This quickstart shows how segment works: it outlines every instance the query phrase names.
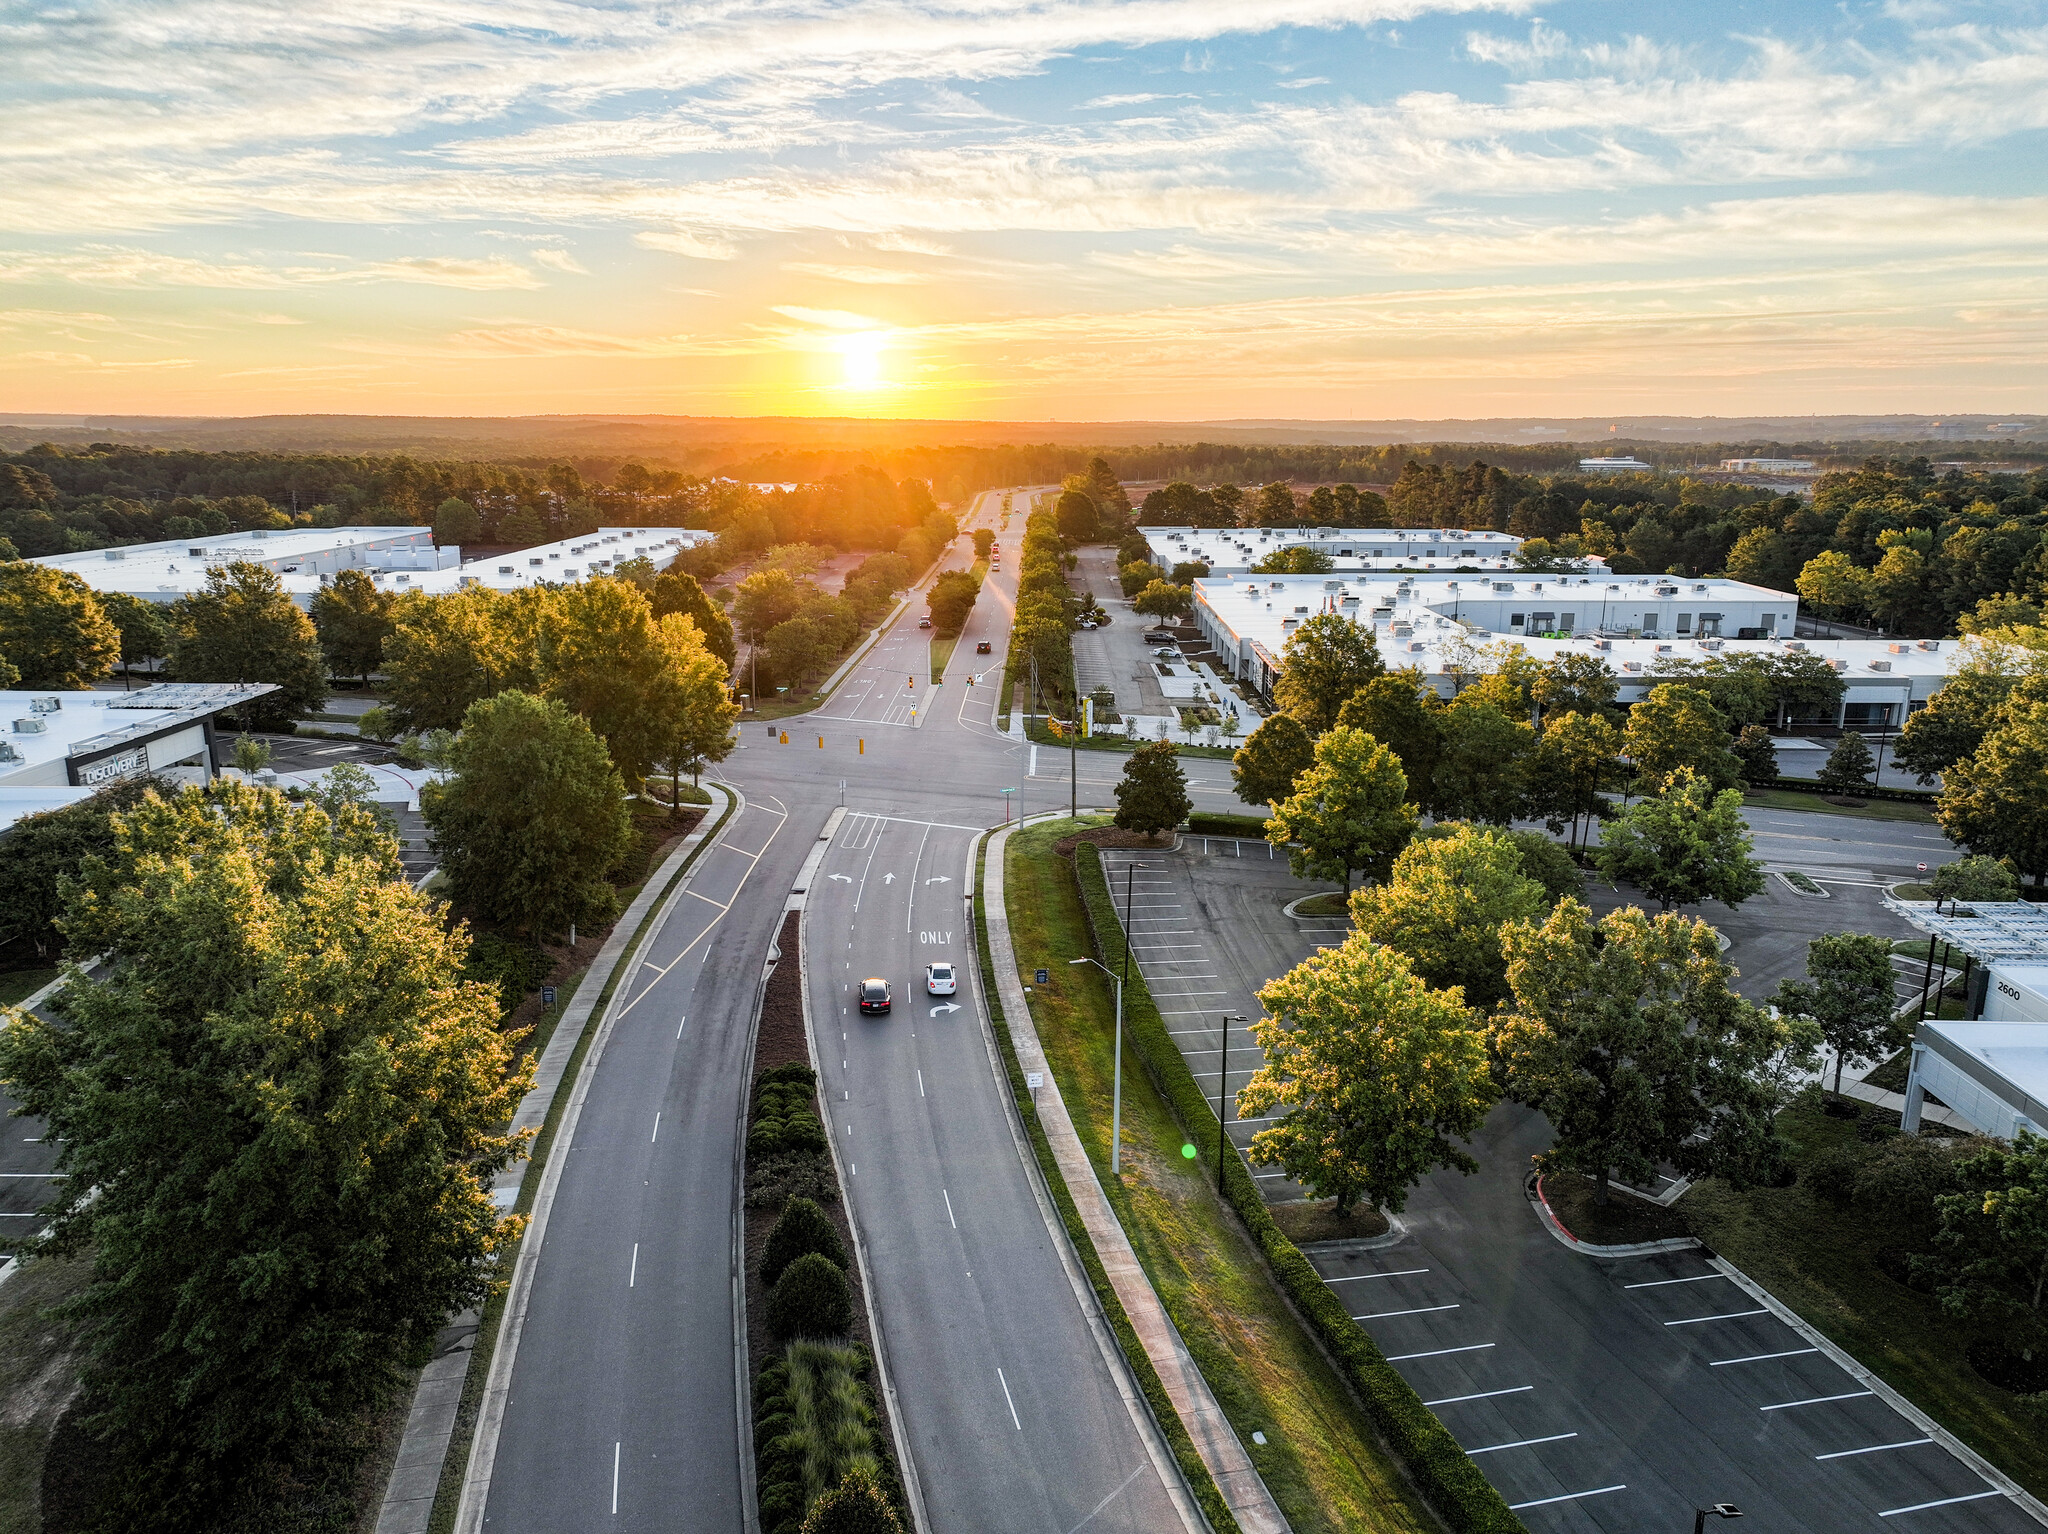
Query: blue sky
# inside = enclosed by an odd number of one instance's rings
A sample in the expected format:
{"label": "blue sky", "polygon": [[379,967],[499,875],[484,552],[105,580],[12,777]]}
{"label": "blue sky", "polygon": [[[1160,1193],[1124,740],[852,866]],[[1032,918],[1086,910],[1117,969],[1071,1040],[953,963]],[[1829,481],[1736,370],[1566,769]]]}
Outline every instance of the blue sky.
{"label": "blue sky", "polygon": [[1076,4],[1053,0],[763,0],[750,4],[439,0],[253,6],[246,0],[82,0],[64,7],[0,2],[0,409],[65,411],[774,412],[1052,418],[2042,410],[2048,351],[2048,6],[1922,3],[1442,6],[1407,0]]}

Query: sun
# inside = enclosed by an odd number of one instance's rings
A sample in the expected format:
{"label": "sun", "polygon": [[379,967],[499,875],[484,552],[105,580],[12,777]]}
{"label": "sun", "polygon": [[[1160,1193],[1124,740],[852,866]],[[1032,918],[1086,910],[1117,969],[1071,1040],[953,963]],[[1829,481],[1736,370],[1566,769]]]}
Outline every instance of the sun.
{"label": "sun", "polygon": [[843,376],[842,387],[852,390],[875,390],[889,387],[890,383],[883,371],[883,360],[888,338],[884,332],[866,332],[845,336],[837,343],[842,357]]}

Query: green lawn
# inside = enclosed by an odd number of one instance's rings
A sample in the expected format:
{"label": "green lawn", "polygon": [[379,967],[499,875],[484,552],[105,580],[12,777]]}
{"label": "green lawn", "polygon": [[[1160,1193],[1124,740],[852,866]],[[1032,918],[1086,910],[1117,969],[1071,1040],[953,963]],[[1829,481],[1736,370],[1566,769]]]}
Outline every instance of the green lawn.
{"label": "green lawn", "polygon": [[1935,818],[1927,808],[1910,802],[1873,799],[1864,802],[1864,808],[1856,809],[1827,803],[1820,795],[1782,789],[1756,789],[1745,792],[1744,801],[1747,806],[1868,819],[1933,824]]}
{"label": "green lawn", "polygon": [[[1883,1275],[1877,1257],[1888,1242],[1887,1228],[1810,1196],[1803,1185],[1738,1192],[1711,1178],[1689,1190],[1677,1205],[1698,1236],[2035,1495],[2048,1494],[2048,1431],[2024,1417],[2015,1397],[1981,1380],[1965,1361],[1965,1348],[1979,1333],[1971,1323],[1948,1317],[1935,1300]],[[1782,1113],[1778,1123],[1798,1163],[1824,1147],[1856,1141],[1855,1123],[1828,1117],[1806,1101]]]}
{"label": "green lawn", "polygon": [[[1109,989],[1093,967],[1070,969],[1060,964],[1054,985],[1034,989],[1033,1017],[1070,1115],[1148,1275],[1263,1478],[1298,1534],[1359,1530],[1426,1530],[1437,1526],[1380,1446],[1363,1413],[1273,1284],[1256,1247],[1214,1192],[1213,1124],[1196,1160],[1181,1155],[1185,1135],[1132,1052],[1125,1069],[1123,1180],[1114,1183],[1108,1170],[1113,1008]],[[1009,912],[1019,963],[1027,969],[1091,951],[1070,865],[1051,851],[1051,843],[1081,824],[1107,823],[1090,818],[1036,826],[1013,837],[1005,865]]]}
{"label": "green lawn", "polygon": [[0,1005],[17,1005],[59,976],[59,970],[53,967],[0,972]]}

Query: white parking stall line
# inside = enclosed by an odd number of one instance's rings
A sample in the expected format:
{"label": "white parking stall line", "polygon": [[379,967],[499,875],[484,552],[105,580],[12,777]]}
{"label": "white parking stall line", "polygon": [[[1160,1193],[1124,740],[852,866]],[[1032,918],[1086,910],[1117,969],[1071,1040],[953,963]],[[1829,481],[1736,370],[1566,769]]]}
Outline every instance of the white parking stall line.
{"label": "white parking stall line", "polygon": [[1325,1283],[1330,1284],[1388,1278],[1402,1276],[1410,1276],[1429,1272],[1428,1267],[1408,1270],[1398,1270],[1380,1273],[1372,1273],[1329,1278],[1325,1278]]}
{"label": "white parking stall line", "polygon": [[1477,1455],[1571,1439],[1579,1435],[1574,1431],[1464,1450],[1468,1457]]}
{"label": "white parking stall line", "polygon": [[1457,1302],[1426,1307],[1420,1307],[1351,1316],[1354,1321],[1366,1321],[1445,1311],[1462,1308]]}
{"label": "white parking stall line", "polygon": [[1710,1361],[1708,1367],[1722,1367],[1819,1353],[1819,1348],[1807,1347],[1758,1355],[1752,1355],[1738,1358]]}
{"label": "white parking stall line", "polygon": [[1689,1277],[1624,1284],[1625,1289],[1636,1289],[1693,1283],[1717,1279],[1726,1280],[1727,1275],[1716,1273],[1708,1273]]}
{"label": "white parking stall line", "polygon": [[1432,1407],[1533,1391],[1533,1385],[1522,1386],[1423,1401],[1424,1406]]}
{"label": "white parking stall line", "polygon": [[1766,1307],[1738,1312],[1669,1321],[1662,1324],[1669,1327],[1708,1323],[1771,1314]]}
{"label": "white parking stall line", "polygon": [[1509,1505],[1510,1510],[1518,1510],[1602,1495],[1626,1489],[1626,1483],[1576,1493],[1564,1494],[1521,1502]]}
{"label": "white parking stall line", "polygon": [[1868,1390],[1862,1390],[1834,1395],[1809,1398],[1763,1406],[1758,1409],[1764,1412],[1770,1412],[1873,1396],[1875,1392]]}
{"label": "white parking stall line", "polygon": [[1490,1342],[1430,1350],[1400,1355],[1386,1355],[1387,1361],[1392,1362],[1429,1358],[1489,1349],[1496,1347],[1495,1343]]}
{"label": "white parking stall line", "polygon": [[1931,1444],[1934,1440],[1928,1436],[1914,1439],[1869,1446],[1813,1456],[1816,1461],[1824,1461]]}
{"label": "white parking stall line", "polygon": [[1885,1518],[2005,1495],[2003,1491],[1995,1489],[1927,1502],[1890,1510],[1880,1511],[1877,1516]]}

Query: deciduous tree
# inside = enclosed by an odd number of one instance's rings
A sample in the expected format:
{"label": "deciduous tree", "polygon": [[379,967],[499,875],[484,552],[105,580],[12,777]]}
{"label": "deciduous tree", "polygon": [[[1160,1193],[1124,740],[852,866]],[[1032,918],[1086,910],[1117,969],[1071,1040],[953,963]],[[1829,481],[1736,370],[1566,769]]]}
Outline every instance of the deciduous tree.
{"label": "deciduous tree", "polygon": [[119,631],[121,659],[125,684],[134,664],[163,658],[169,655],[175,637],[168,606],[140,598],[126,592],[95,592],[102,610]]}
{"label": "deciduous tree", "polygon": [[1240,1117],[1278,1117],[1279,1122],[1254,1136],[1248,1156],[1256,1164],[1277,1166],[1318,1195],[1335,1197],[1340,1215],[1361,1197],[1375,1209],[1402,1210],[1409,1187],[1441,1165],[1472,1174],[1478,1165],[1459,1143],[1475,1131],[1498,1096],[1490,1079],[1484,1043],[1458,990],[1430,990],[1399,954],[1355,933],[1338,947],[1318,952],[1258,993],[1268,1015],[1252,1026],[1267,1059],[1237,1096]]}
{"label": "deciduous tree", "polygon": [[2048,1344],[2048,1139],[2022,1128],[2008,1148],[1995,1142],[1957,1164],[1955,1171],[1965,1191],[1943,1195],[1935,1200],[1940,1221],[1933,1264],[1927,1266],[1945,1310],[1956,1316],[1983,1317],[1999,1324],[2007,1354],[2015,1358],[2037,1357]]}
{"label": "deciduous tree", "polygon": [[1061,494],[1055,506],[1055,517],[1058,531],[1070,544],[1093,542],[1099,530],[1100,514],[1095,500],[1085,492],[1069,489]]}
{"label": "deciduous tree", "polygon": [[1314,743],[1292,714],[1275,713],[1261,723],[1234,754],[1232,778],[1239,797],[1249,803],[1274,804],[1291,796],[1298,778],[1314,763]]}
{"label": "deciduous tree", "polygon": [[2038,889],[2048,874],[2048,704],[2032,703],[2008,709],[2006,721],[1989,734],[1974,754],[1949,768],[1934,814],[1950,838],[1974,852],[2010,860],[2023,877],[2031,877]]}
{"label": "deciduous tree", "polygon": [[949,570],[940,574],[929,589],[928,609],[936,631],[944,635],[957,635],[964,627],[978,598],[980,585],[973,575],[965,571]]}
{"label": "deciduous tree", "polygon": [[1745,727],[1735,739],[1732,748],[1739,764],[1744,782],[1752,787],[1774,781],[1779,775],[1779,764],[1772,736],[1764,726],[1753,724]]}
{"label": "deciduous tree", "polygon": [[1183,622],[1193,613],[1193,592],[1190,586],[1173,584],[1164,579],[1152,579],[1132,601],[1132,607],[1138,613],[1164,621]]}
{"label": "deciduous tree", "polygon": [[695,577],[684,571],[673,568],[656,577],[650,599],[651,613],[658,620],[675,613],[688,618],[696,625],[709,651],[718,658],[729,675],[736,659],[737,650],[731,619],[707,595]]}
{"label": "deciduous tree", "polygon": [[1772,1092],[1760,1076],[1787,1030],[1734,992],[1712,928],[1702,921],[1627,908],[1595,921],[1583,903],[1567,898],[1541,923],[1512,923],[1502,935],[1513,1008],[1491,1030],[1492,1045],[1508,1095],[1546,1114],[1556,1135],[1542,1165],[1592,1175],[1603,1203],[1610,1175],[1648,1184],[1663,1161],[1693,1175],[1720,1174],[1740,1184],[1767,1174],[1777,1163]]}
{"label": "deciduous tree", "polygon": [[1580,820],[1604,810],[1603,789],[1616,780],[1622,736],[1605,716],[1572,711],[1552,717],[1528,754],[1524,774],[1527,813],[1542,818],[1554,833],[1570,824],[1576,844]]}
{"label": "deciduous tree", "polygon": [[1358,890],[1349,899],[1354,928],[1371,941],[1401,953],[1420,978],[1436,988],[1460,987],[1469,1005],[1487,1008],[1506,993],[1500,933],[1506,922],[1540,918],[1552,903],[1542,884],[1523,874],[1521,850],[1509,834],[1494,828],[1457,824],[1450,835],[1415,839],[1400,853],[1386,882]]}
{"label": "deciduous tree", "polygon": [[1114,824],[1124,829],[1152,836],[1181,824],[1192,811],[1184,773],[1178,764],[1175,747],[1168,740],[1139,748],[1131,754],[1115,791],[1118,803]]}
{"label": "deciduous tree", "polygon": [[1293,795],[1273,805],[1267,828],[1268,841],[1290,849],[1290,863],[1298,877],[1342,879],[1348,893],[1354,871],[1382,878],[1414,833],[1417,817],[1413,806],[1406,802],[1407,783],[1398,761],[1387,747],[1363,731],[1337,727],[1317,741],[1312,766],[1298,778]]}
{"label": "deciduous tree", "polygon": [[1277,707],[1294,715],[1312,736],[1319,736],[1334,726],[1341,707],[1361,686],[1386,672],[1371,629],[1338,614],[1324,613],[1307,618],[1283,645],[1281,675],[1273,690]]}
{"label": "deciduous tree", "polygon": [[1611,881],[1631,883],[1658,899],[1663,910],[1713,897],[1733,908],[1764,889],[1763,867],[1752,858],[1753,839],[1741,812],[1740,790],[1718,790],[1683,766],[1674,773],[1662,794],[1634,805],[1604,830],[1594,860],[1602,875]]}
{"label": "deciduous tree", "polygon": [[537,679],[548,696],[559,699],[584,718],[605,743],[613,765],[628,782],[636,785],[646,776],[660,749],[660,693],[668,658],[655,626],[646,597],[628,582],[601,578],[578,583],[556,594],[541,633]]}
{"label": "deciduous tree", "polygon": [[18,560],[0,563],[0,656],[18,673],[18,685],[29,688],[82,688],[110,674],[121,649],[120,633],[88,586],[74,573]]}
{"label": "deciduous tree", "polygon": [[1443,744],[1440,728],[1441,705],[1434,691],[1424,685],[1415,670],[1405,668],[1367,681],[1344,702],[1335,719],[1337,726],[1362,729],[1382,742],[1396,755],[1408,780],[1408,796],[1422,814],[1436,812],[1435,778]]}
{"label": "deciduous tree", "polygon": [[1741,766],[1731,750],[1732,740],[1725,720],[1701,689],[1667,682],[1656,687],[1630,713],[1623,744],[1644,792],[1659,792],[1675,772],[1686,768],[1721,789],[1734,788],[1741,782]]}
{"label": "deciduous tree", "polygon": [[285,592],[277,575],[262,565],[240,561],[208,570],[204,587],[174,604],[179,633],[171,659],[172,671],[180,681],[276,683],[279,689],[241,709],[249,728],[289,730],[296,719],[323,707],[328,693],[326,670],[314,625]]}
{"label": "deciduous tree", "polygon": [[549,937],[572,923],[589,926],[610,918],[617,910],[616,893],[607,878],[633,842],[623,784],[598,735],[560,701],[508,691],[470,706],[451,754],[451,777],[422,787],[420,807],[436,843],[454,902],[525,935]]}
{"label": "deciduous tree", "polygon": [[1838,933],[1809,940],[1805,980],[1781,980],[1774,1000],[1781,1012],[1811,1018],[1834,1053],[1834,1092],[1839,1097],[1844,1066],[1858,1066],[1878,1059],[1880,1051],[1894,1046],[1895,972],[1891,962],[1891,945],[1886,939],[1868,934]]}
{"label": "deciduous tree", "polygon": [[327,665],[334,674],[357,677],[366,685],[370,674],[382,664],[385,643],[393,631],[393,594],[379,590],[367,572],[354,569],[338,570],[329,584],[321,588],[313,598],[311,616]]}
{"label": "deciduous tree", "polygon": [[403,1369],[420,1363],[450,1312],[482,1302],[496,1279],[491,1261],[520,1223],[499,1213],[489,1183],[519,1148],[503,1129],[531,1076],[509,1057],[493,988],[455,980],[467,941],[397,875],[396,847],[366,815],[295,806],[281,795],[225,785],[141,804],[118,818],[114,850],[88,864],[62,921],[73,950],[121,955],[106,975],[70,986],[62,1025],[17,1014],[0,1038],[0,1076],[59,1146],[52,1252],[91,1254],[89,1397],[114,1466],[107,1478],[115,1526],[171,1530],[216,1528],[225,1501],[267,1461],[283,1461],[321,1429],[389,1396]]}
{"label": "deciduous tree", "polygon": [[1532,727],[1474,693],[1467,692],[1435,715],[1442,744],[1435,775],[1431,810],[1440,818],[1454,818],[1504,826],[1523,815],[1527,806],[1526,762],[1536,742]]}
{"label": "deciduous tree", "polygon": [[433,529],[434,542],[437,546],[444,547],[476,543],[482,538],[483,520],[472,502],[456,497],[449,497],[441,502],[435,514]]}
{"label": "deciduous tree", "polygon": [[725,665],[704,643],[692,620],[679,613],[660,618],[656,633],[663,657],[663,669],[653,698],[654,732],[653,762],[670,773],[673,804],[679,797],[679,776],[686,771],[695,776],[705,763],[724,761],[735,743],[732,728],[740,707],[731,697]]}
{"label": "deciduous tree", "polygon": [[[402,730],[456,727],[473,704],[514,686],[533,687],[531,646],[516,623],[511,599],[480,586],[441,596],[412,593],[397,598],[391,610],[393,630],[385,641],[383,667],[389,686],[389,710]],[[532,604],[540,611],[553,593],[531,593]]]}

